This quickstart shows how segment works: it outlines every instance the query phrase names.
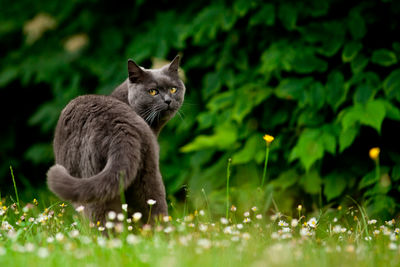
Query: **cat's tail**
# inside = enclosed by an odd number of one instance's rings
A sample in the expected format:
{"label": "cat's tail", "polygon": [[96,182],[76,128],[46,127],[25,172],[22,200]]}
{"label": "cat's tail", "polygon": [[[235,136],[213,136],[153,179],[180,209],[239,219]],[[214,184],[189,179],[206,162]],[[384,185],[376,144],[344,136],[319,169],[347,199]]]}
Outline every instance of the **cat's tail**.
{"label": "cat's tail", "polygon": [[133,177],[128,173],[114,170],[115,168],[112,163],[112,159],[109,159],[105,167],[100,173],[88,178],[77,178],[70,175],[66,168],[61,165],[57,164],[51,167],[47,173],[47,181],[49,189],[59,197],[64,200],[73,202],[86,203],[97,201],[101,202],[110,200],[116,198],[120,193],[120,180],[122,177],[124,182],[123,186],[125,190],[130,182],[129,176]]}

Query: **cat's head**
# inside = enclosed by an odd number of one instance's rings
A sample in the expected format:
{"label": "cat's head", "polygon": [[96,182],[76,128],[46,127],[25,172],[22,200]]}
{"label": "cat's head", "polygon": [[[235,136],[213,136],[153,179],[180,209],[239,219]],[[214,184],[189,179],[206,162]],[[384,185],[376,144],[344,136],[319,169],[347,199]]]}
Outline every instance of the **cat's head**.
{"label": "cat's head", "polygon": [[170,119],[174,116],[183,103],[185,91],[186,90],[184,85],[178,74],[179,64],[179,56],[176,56],[170,63],[159,69],[146,69],[137,65],[133,60],[128,60],[128,70],[129,74],[128,85],[128,101],[137,114],[141,116],[152,128],[158,130]]}

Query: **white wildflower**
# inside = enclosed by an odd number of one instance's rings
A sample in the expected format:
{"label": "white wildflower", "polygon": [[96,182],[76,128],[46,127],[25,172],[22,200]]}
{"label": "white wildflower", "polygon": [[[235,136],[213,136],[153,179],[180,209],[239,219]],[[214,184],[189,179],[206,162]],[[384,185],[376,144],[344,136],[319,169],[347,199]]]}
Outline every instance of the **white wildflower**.
{"label": "white wildflower", "polygon": [[85,207],[81,205],[77,207],[76,210],[78,212],[82,212],[83,211]]}
{"label": "white wildflower", "polygon": [[389,226],[393,226],[394,220],[389,220],[391,221],[385,221],[385,224]]}
{"label": "white wildflower", "polygon": [[250,235],[250,234],[246,232],[242,234],[242,238],[245,240],[249,240],[251,236]]}
{"label": "white wildflower", "polygon": [[390,245],[388,246],[390,250],[396,250],[397,248],[397,244],[392,242],[388,244]]}
{"label": "white wildflower", "polygon": [[122,204],[122,210],[127,211],[128,205],[129,204]]}
{"label": "white wildflower", "polygon": [[278,223],[279,226],[283,227],[287,227],[288,225],[288,223],[282,220],[281,219]]}
{"label": "white wildflower", "polygon": [[49,256],[49,252],[47,248],[43,247],[42,247],[38,249],[38,256],[41,258],[47,258]]}
{"label": "white wildflower", "polygon": [[391,233],[393,234],[390,234],[390,239],[391,241],[395,241],[399,238],[398,237],[395,233]]}
{"label": "white wildflower", "polygon": [[119,238],[116,238],[109,240],[109,244],[111,248],[118,248],[122,247],[122,242]]}
{"label": "white wildflower", "polygon": [[119,221],[123,221],[124,219],[124,214],[120,213],[118,213],[117,218]]}
{"label": "white wildflower", "polygon": [[173,232],[174,230],[175,229],[171,226],[167,226],[164,230],[164,232],[168,234],[169,233]]}
{"label": "white wildflower", "polygon": [[124,227],[122,223],[116,223],[115,226],[115,231],[118,233],[122,233],[124,229]]}
{"label": "white wildflower", "polygon": [[228,224],[229,223],[228,219],[224,218],[226,217],[221,217],[220,220],[221,223],[224,224]]}
{"label": "white wildflower", "polygon": [[372,220],[368,220],[368,224],[371,225],[372,224],[376,224],[377,222],[377,220],[373,219]]}
{"label": "white wildflower", "polygon": [[115,219],[117,215],[115,211],[109,211],[108,213],[108,217],[110,220],[114,220]]}
{"label": "white wildflower", "polygon": [[250,216],[250,212],[246,211],[248,212],[244,212],[244,215],[245,217],[249,217]]}
{"label": "white wildflower", "polygon": [[139,221],[142,217],[142,214],[140,212],[136,212],[133,214],[133,218],[134,222],[135,222]]}
{"label": "white wildflower", "polygon": [[298,224],[298,220],[294,218],[294,219],[291,220],[291,227],[295,228],[295,226],[296,228]]}
{"label": "white wildflower", "polygon": [[199,226],[199,230],[202,232],[206,232],[208,228],[208,226],[204,224],[200,224]]}
{"label": "white wildflower", "polygon": [[98,237],[97,240],[97,244],[101,247],[105,247],[106,245],[106,239],[102,237]]}
{"label": "white wildflower", "polygon": [[212,245],[211,241],[207,239],[203,238],[202,238],[197,241],[197,245],[198,245],[203,248],[205,249],[209,249]]}
{"label": "white wildflower", "polygon": [[114,223],[109,221],[107,221],[105,225],[106,228],[109,229],[113,228],[114,227]]}
{"label": "white wildflower", "polygon": [[271,235],[271,238],[274,239],[279,239],[280,236],[279,235],[277,232],[273,232]]}
{"label": "white wildflower", "polygon": [[29,242],[25,244],[25,249],[27,252],[31,252],[35,249],[35,245],[32,243]]}
{"label": "white wildflower", "polygon": [[232,227],[230,226],[228,226],[224,228],[223,232],[226,234],[232,234]]}
{"label": "white wildflower", "polygon": [[310,236],[312,235],[312,231],[311,233],[308,228],[303,227],[302,229],[301,227],[300,234],[300,235],[304,237],[306,236]]}
{"label": "white wildflower", "polygon": [[250,223],[251,221],[252,220],[248,217],[247,217],[242,221],[245,223]]}
{"label": "white wildflower", "polygon": [[59,233],[61,232],[57,233],[55,236],[55,239],[58,241],[63,241],[64,240],[64,236],[63,233]]}
{"label": "white wildflower", "polygon": [[69,235],[70,237],[75,238],[79,236],[79,231],[75,229],[73,230],[69,233]]}
{"label": "white wildflower", "polygon": [[127,234],[126,240],[128,244],[133,245],[137,244],[141,241],[140,240],[137,236],[133,234],[129,234],[128,236]]}
{"label": "white wildflower", "polygon": [[317,221],[315,217],[314,217],[310,219],[307,223],[308,226],[314,228],[316,228],[318,222]]}
{"label": "white wildflower", "polygon": [[334,233],[340,233],[342,228],[340,225],[335,225],[332,230],[333,230]]}
{"label": "white wildflower", "polygon": [[257,214],[256,217],[259,221],[260,220],[262,219],[262,214]]}
{"label": "white wildflower", "polygon": [[150,199],[148,201],[147,199],[147,204],[151,206],[155,204],[156,204],[156,200]]}

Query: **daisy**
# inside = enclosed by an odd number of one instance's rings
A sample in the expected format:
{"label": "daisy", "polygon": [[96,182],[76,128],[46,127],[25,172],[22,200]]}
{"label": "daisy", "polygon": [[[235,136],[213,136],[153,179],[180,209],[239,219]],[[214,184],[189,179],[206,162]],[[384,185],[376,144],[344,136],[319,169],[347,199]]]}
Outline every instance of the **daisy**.
{"label": "daisy", "polygon": [[316,228],[318,222],[317,221],[315,217],[314,217],[310,219],[307,223],[308,226],[314,228]]}

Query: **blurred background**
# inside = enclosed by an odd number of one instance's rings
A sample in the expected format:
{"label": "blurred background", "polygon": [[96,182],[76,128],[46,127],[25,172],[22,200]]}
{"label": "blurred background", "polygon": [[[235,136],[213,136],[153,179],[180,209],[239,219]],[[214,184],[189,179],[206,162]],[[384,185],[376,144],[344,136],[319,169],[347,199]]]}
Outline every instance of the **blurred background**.
{"label": "blurred background", "polygon": [[[46,171],[53,163],[52,141],[53,133],[60,112],[71,99],[81,94],[108,94],[127,78],[127,59],[131,58],[146,68],[159,66],[179,53],[187,90],[182,117],[176,116],[164,130],[159,139],[161,150],[161,166],[170,204],[186,202],[193,208],[203,207],[207,201],[215,212],[224,210],[227,159],[232,158],[231,203],[248,208],[261,181],[265,152],[264,133],[275,136],[269,158],[267,188],[274,193],[274,200],[280,210],[289,212],[300,203],[309,210],[325,207],[336,207],[353,198],[367,207],[369,213],[392,217],[399,210],[400,170],[400,60],[400,0],[335,1],[331,0],[262,1],[250,0],[218,1],[118,1],[69,0],[11,1],[0,0],[0,96],[1,100],[0,163],[0,190],[3,197],[13,191],[10,170],[12,165],[21,196],[29,201],[38,194],[49,195],[45,183]],[[380,174],[376,175],[376,162],[368,157],[371,147],[380,147]]]}

